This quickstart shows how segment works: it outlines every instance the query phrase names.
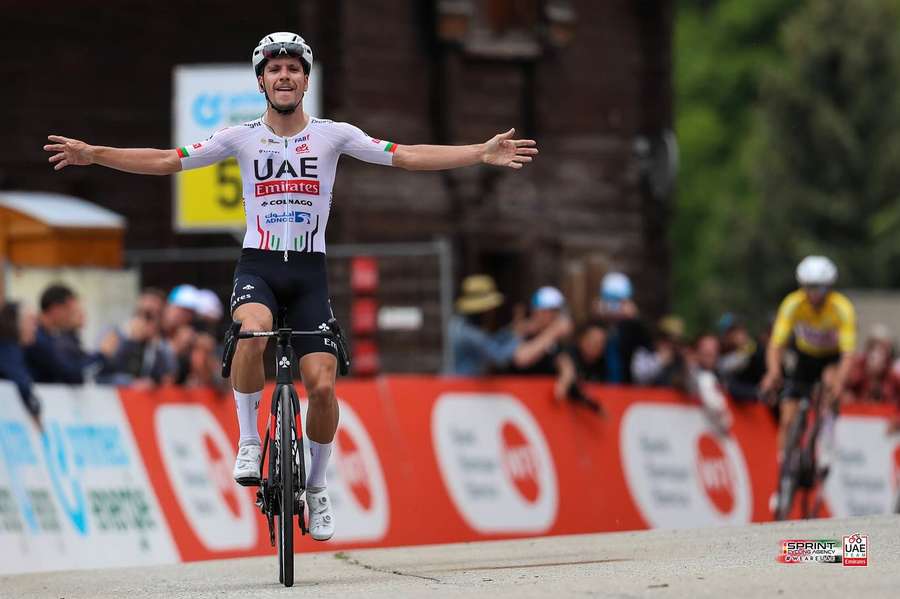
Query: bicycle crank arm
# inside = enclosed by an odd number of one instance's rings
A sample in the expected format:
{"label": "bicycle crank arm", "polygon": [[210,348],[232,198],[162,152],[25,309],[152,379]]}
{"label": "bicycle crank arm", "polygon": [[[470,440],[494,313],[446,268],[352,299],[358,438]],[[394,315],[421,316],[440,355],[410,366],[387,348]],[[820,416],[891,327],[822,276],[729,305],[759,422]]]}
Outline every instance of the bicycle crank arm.
{"label": "bicycle crank arm", "polygon": [[274,520],[274,516],[270,514],[267,514],[267,521],[270,540],[270,545],[274,548],[276,545],[275,529]]}
{"label": "bicycle crank arm", "polygon": [[308,534],[308,528],[306,524],[305,513],[304,509],[305,505],[304,500],[300,499],[297,514],[299,527],[302,535]]}

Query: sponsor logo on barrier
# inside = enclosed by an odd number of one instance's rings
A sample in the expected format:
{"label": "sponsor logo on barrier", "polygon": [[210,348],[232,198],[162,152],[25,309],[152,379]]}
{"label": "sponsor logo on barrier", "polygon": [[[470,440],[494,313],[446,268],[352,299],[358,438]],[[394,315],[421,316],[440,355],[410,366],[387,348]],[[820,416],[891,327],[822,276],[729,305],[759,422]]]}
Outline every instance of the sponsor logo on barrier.
{"label": "sponsor logo on barrier", "polygon": [[536,503],[540,493],[540,483],[538,477],[538,457],[535,450],[518,427],[513,422],[509,421],[502,425],[501,434],[503,442],[502,462],[505,472],[522,498],[530,504]]}
{"label": "sponsor logo on barrier", "polygon": [[38,391],[45,402],[42,431],[37,430],[22,409],[18,394],[3,386],[0,392],[0,464],[0,531],[17,535],[18,541],[0,544],[0,572],[19,572],[48,569],[119,566],[171,562],[177,558],[172,540],[150,486],[114,390],[94,387],[77,390],[58,386],[39,387]]}
{"label": "sponsor logo on barrier", "polygon": [[8,495],[10,508],[3,509],[3,519],[10,524],[4,527],[8,530],[22,530],[17,510],[21,509],[21,516],[29,532],[36,533],[42,530],[49,530],[44,525],[49,518],[55,523],[51,530],[58,530],[59,526],[55,504],[51,503],[49,513],[53,514],[48,518],[39,518],[38,504],[46,505],[44,501],[38,502],[34,501],[36,495],[49,496],[49,489],[33,487],[28,474],[38,467],[38,458],[33,448],[26,425],[19,421],[5,420],[0,422],[0,447],[8,475],[10,490],[2,489],[3,493]]}
{"label": "sponsor logo on barrier", "polygon": [[372,504],[372,494],[365,465],[364,459],[356,444],[346,430],[342,429],[336,434],[337,446],[337,464],[342,478],[349,488],[353,497],[361,508],[365,511],[371,510]]}
{"label": "sponsor logo on barrier", "polygon": [[894,448],[893,455],[893,466],[892,479],[893,487],[895,494],[900,491],[900,444]]}
{"label": "sponsor logo on barrier", "polygon": [[835,459],[825,483],[825,496],[830,510],[835,517],[845,517],[889,513],[893,511],[897,495],[891,484],[897,470],[896,454],[900,449],[897,437],[885,435],[885,426],[883,418],[842,414],[835,424]]}
{"label": "sponsor logo on barrier", "polygon": [[742,453],[733,439],[714,436],[705,417],[698,408],[665,404],[640,403],[631,405],[623,415],[620,433],[620,454],[628,488],[643,517],[651,527],[678,528],[727,524],[749,523],[752,515],[750,479]]}
{"label": "sponsor logo on barrier", "polygon": [[475,393],[445,393],[436,400],[432,413],[431,424],[433,442],[442,477],[456,508],[469,526],[481,533],[540,532],[548,530],[555,522],[558,506],[557,478],[551,453],[539,426],[527,408],[516,398],[507,394]]}
{"label": "sponsor logo on barrier", "polygon": [[[87,511],[84,491],[80,482],[81,471],[85,464],[85,460],[81,459],[75,462],[67,447],[58,422],[48,422],[41,438],[50,479],[65,514],[77,532],[82,535],[87,534]],[[113,437],[117,430],[107,431],[107,437],[111,432]]]}
{"label": "sponsor logo on barrier", "polygon": [[[341,542],[376,542],[384,537],[388,530],[389,514],[388,490],[378,454],[362,421],[350,405],[339,399],[341,419],[335,439],[334,452],[326,474],[337,525],[334,540]],[[302,411],[306,411],[307,404],[305,399],[302,403]],[[306,464],[311,464],[307,447]]]}
{"label": "sponsor logo on barrier", "polygon": [[253,499],[248,491],[233,481],[231,470],[235,450],[219,423],[206,407],[201,405],[170,404],[158,407],[155,416],[155,429],[163,462],[176,497],[193,531],[207,549],[216,551],[249,549],[255,546],[258,532],[258,524],[253,511]]}
{"label": "sponsor logo on barrier", "polygon": [[706,432],[698,436],[696,462],[698,470],[697,475],[709,500],[719,513],[726,516],[734,510],[737,488],[736,477],[731,463],[716,438]]}

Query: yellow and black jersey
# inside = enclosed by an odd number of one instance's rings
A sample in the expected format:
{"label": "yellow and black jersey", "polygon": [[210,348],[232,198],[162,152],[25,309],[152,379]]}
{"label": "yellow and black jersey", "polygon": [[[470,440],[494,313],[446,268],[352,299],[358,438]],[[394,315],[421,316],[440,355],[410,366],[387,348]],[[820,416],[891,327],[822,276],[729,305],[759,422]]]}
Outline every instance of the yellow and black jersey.
{"label": "yellow and black jersey", "polygon": [[780,305],[773,329],[771,342],[779,346],[785,346],[793,335],[795,344],[798,350],[811,356],[820,357],[853,351],[856,346],[856,318],[854,306],[847,297],[835,291],[830,291],[826,297],[822,306],[817,308],[810,302],[804,290],[800,289],[788,295]]}

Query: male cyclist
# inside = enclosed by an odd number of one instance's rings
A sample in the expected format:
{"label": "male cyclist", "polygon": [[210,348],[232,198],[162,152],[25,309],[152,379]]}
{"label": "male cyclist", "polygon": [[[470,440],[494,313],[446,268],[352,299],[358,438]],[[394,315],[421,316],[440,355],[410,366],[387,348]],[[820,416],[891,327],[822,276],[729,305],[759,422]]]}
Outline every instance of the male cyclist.
{"label": "male cyclist", "polygon": [[[270,331],[280,308],[286,309],[288,327],[306,330],[315,329],[331,317],[327,288],[325,235],[338,159],[343,153],[367,162],[416,170],[441,170],[483,163],[520,169],[538,153],[533,140],[514,140],[512,129],[481,144],[463,146],[401,145],[372,138],[353,125],[308,116],[302,104],[313,62],[313,51],[297,33],[275,32],[262,38],[251,54],[260,92],[268,102],[262,118],[215,132],[209,139],[176,149],[130,149],[95,146],[53,134],[45,147],[56,170],[69,166],[96,164],[132,173],[165,175],[213,164],[234,155],[242,173],[246,229],[241,256],[236,268],[231,303],[232,318],[242,322],[242,331]],[[306,429],[312,457],[307,482],[311,537],[321,541],[330,539],[335,529],[324,476],[339,418],[334,389],[337,368],[336,349],[324,338],[310,337],[297,344],[301,375],[309,400]],[[266,340],[248,339],[238,342],[233,364],[233,384],[240,430],[239,448],[233,478],[242,485],[259,485],[260,445],[257,424],[258,407],[264,382],[263,356]]]}
{"label": "male cyclist", "polygon": [[[787,296],[780,305],[766,355],[767,371],[761,383],[761,391],[767,393],[776,391],[782,381],[782,367],[785,350],[792,338],[797,357],[796,365],[784,385],[777,438],[777,457],[779,465],[784,458],[783,453],[788,428],[798,409],[800,399],[809,396],[813,386],[821,380],[824,384],[828,406],[821,438],[825,447],[833,441],[833,415],[851,365],[856,342],[856,320],[854,307],[847,297],[833,290],[837,277],[837,268],[831,260],[822,256],[807,256],[797,265],[796,278],[800,288]],[[819,466],[827,471],[830,456],[824,451]]]}

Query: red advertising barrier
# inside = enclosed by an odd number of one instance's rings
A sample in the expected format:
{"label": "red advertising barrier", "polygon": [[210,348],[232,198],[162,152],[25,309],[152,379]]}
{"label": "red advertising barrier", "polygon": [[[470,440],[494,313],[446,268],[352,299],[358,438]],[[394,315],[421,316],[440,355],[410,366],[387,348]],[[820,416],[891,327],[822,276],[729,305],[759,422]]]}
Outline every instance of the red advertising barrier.
{"label": "red advertising barrier", "polygon": [[[396,376],[337,384],[342,417],[327,478],[337,523],[336,537],[327,544],[296,536],[298,551],[437,543],[648,528],[732,525],[769,520],[768,498],[775,486],[775,424],[767,408],[759,405],[733,405],[734,425],[728,436],[716,435],[695,401],[669,390],[590,385],[587,391],[602,402],[607,413],[602,417],[577,404],[555,402],[550,379],[497,378],[488,380]],[[240,488],[230,479],[238,431],[232,398],[203,391],[167,389],[152,393],[121,390],[122,401],[147,471],[183,561],[272,553],[265,521],[254,505],[255,489]],[[892,507],[900,474],[898,439],[887,432],[888,408],[862,406],[845,410],[836,429],[840,454],[827,487],[828,510],[836,515],[884,512]],[[261,407],[260,430],[265,426],[270,387]]]}

